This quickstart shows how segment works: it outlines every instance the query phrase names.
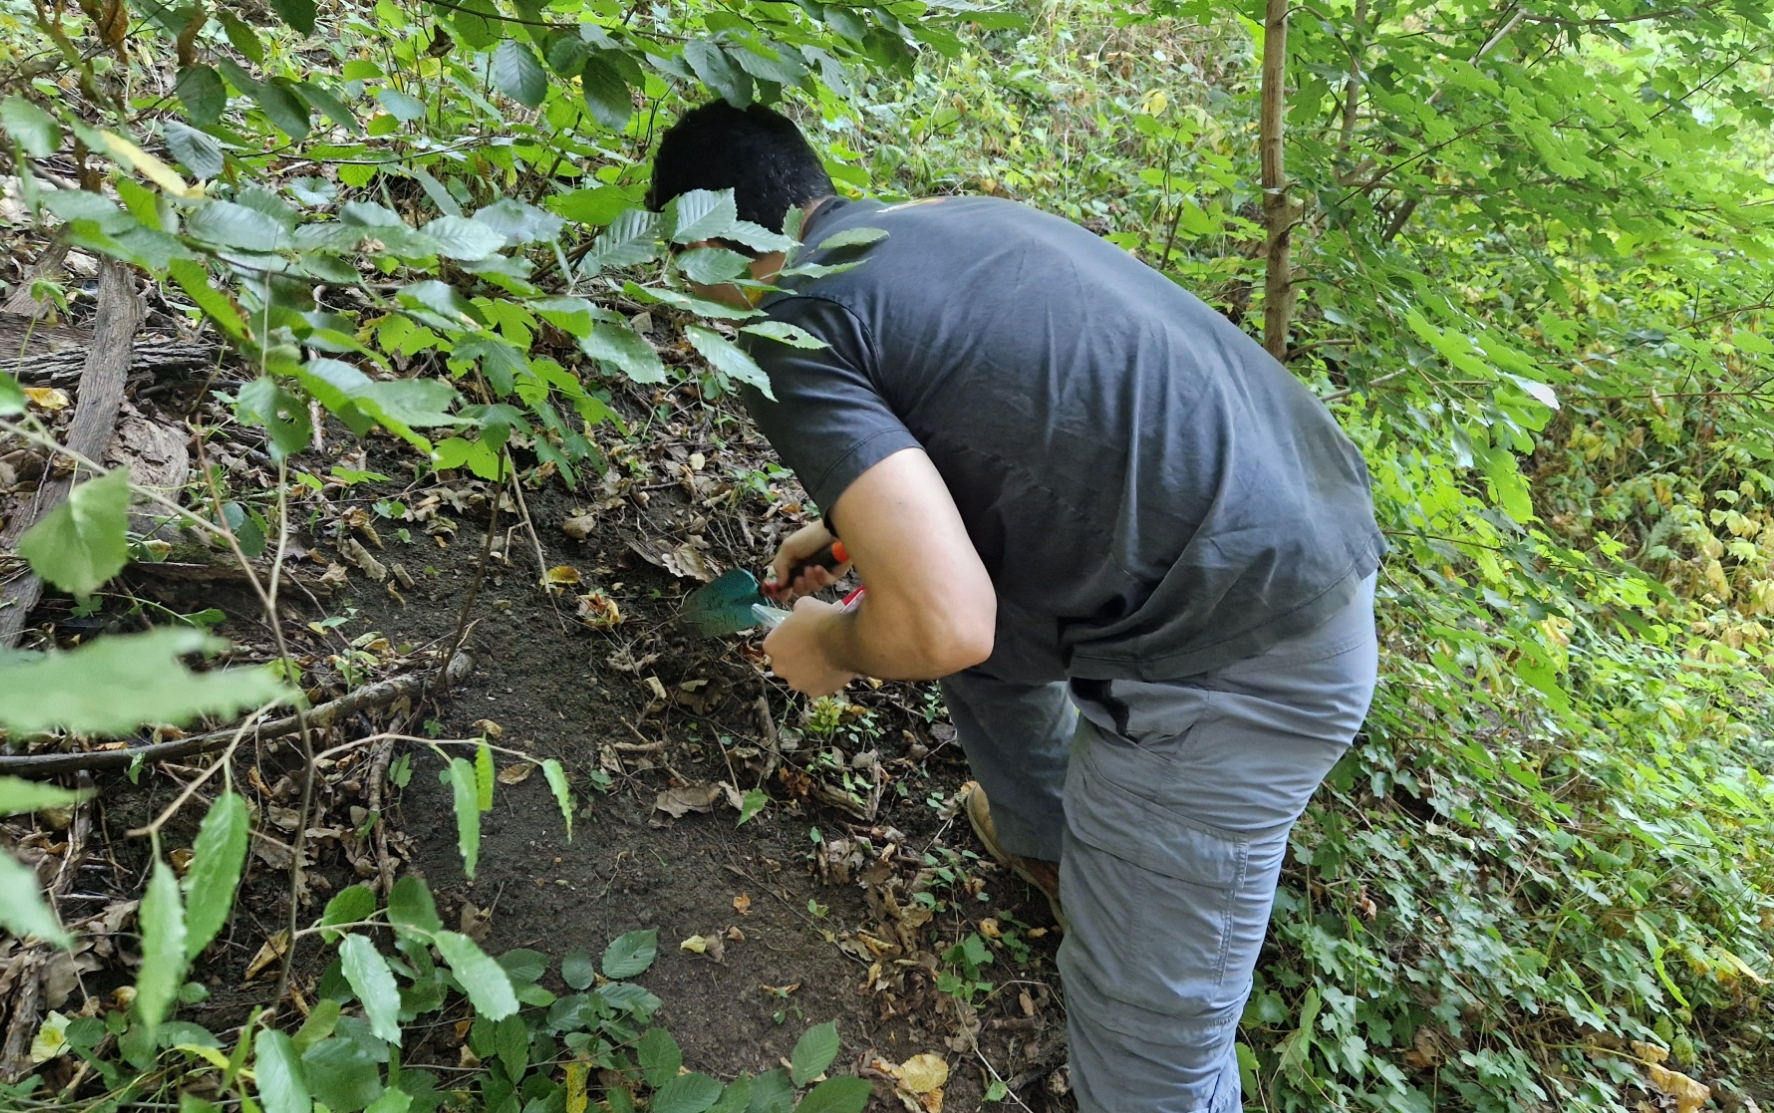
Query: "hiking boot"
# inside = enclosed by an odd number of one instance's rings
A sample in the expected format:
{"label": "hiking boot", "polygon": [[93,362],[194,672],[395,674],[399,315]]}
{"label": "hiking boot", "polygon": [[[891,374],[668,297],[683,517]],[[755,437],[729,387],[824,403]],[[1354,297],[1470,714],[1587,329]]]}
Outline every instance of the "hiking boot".
{"label": "hiking boot", "polygon": [[1046,898],[1053,916],[1063,933],[1069,926],[1061,908],[1059,890],[1059,863],[1010,853],[1003,848],[998,839],[985,792],[977,783],[970,781],[963,787],[965,811],[975,834],[993,858],[1041,892]]}

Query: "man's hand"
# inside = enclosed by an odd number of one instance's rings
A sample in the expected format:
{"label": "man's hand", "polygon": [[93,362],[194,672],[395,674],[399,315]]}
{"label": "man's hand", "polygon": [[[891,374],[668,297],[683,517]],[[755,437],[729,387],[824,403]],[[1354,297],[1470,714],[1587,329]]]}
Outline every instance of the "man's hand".
{"label": "man's hand", "polygon": [[824,641],[826,628],[832,623],[846,621],[841,606],[810,597],[803,597],[795,603],[792,614],[766,637],[762,647],[770,657],[773,671],[795,690],[814,697],[829,695],[843,688],[856,674],[836,667],[828,658]]}
{"label": "man's hand", "polygon": [[841,565],[830,571],[818,566],[811,566],[791,583],[787,577],[793,569],[835,542],[835,538],[822,522],[815,522],[802,527],[784,540],[772,563],[772,578],[774,583],[785,586],[792,595],[808,595],[837,583],[848,572],[849,564]]}

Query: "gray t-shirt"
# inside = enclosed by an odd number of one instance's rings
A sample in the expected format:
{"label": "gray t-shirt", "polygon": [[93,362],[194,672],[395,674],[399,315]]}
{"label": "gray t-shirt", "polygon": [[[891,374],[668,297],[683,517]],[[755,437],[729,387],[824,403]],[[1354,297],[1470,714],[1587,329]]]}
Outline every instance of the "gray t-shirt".
{"label": "gray t-shirt", "polygon": [[899,204],[829,201],[809,220],[801,260],[828,264],[858,257],[857,249],[820,250],[819,242],[848,227],[878,227],[889,236],[860,252],[861,266],[820,278],[790,278],[763,304],[772,318],[798,325],[830,345],[814,351],[756,337],[747,346],[771,380],[775,402],[748,388],[744,396],[759,426],[828,517],[847,486],[875,463],[904,448],[923,447],[946,482],[999,596],[998,640],[987,670],[1007,680],[1176,679],[1247,657],[1327,621],[1376,567],[1386,545],[1374,522],[1366,465],[1321,402],[1238,328],[1162,275],[1079,226],[1015,203],[991,198],[942,198]]}

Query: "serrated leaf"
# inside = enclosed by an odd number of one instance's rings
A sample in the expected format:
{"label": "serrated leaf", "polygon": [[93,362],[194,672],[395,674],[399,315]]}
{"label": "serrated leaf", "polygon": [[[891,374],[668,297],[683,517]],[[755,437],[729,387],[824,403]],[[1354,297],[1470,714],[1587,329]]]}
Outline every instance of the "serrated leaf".
{"label": "serrated leaf", "polygon": [[803,1086],[827,1070],[836,1057],[840,1044],[835,1022],[826,1022],[810,1029],[800,1037],[790,1057],[790,1071],[791,1079],[797,1087]]}
{"label": "serrated leaf", "polygon": [[72,939],[58,921],[43,897],[35,870],[25,867],[5,851],[0,851],[0,927],[20,939],[34,936],[58,946],[68,946]]}
{"label": "serrated leaf", "polygon": [[310,117],[308,105],[293,92],[281,84],[268,82],[259,84],[250,90],[250,94],[272,124],[285,133],[293,140],[300,141],[308,136],[310,129]]}
{"label": "serrated leaf", "polygon": [[768,376],[750,355],[731,341],[710,329],[697,326],[687,326],[684,331],[691,345],[719,372],[757,389],[768,398],[775,400]]}
{"label": "serrated leaf", "polygon": [[44,580],[79,597],[89,595],[123,568],[128,559],[127,512],[130,500],[128,471],[120,469],[74,487],[65,501],[24,535],[18,545],[18,555],[29,561],[33,571]]}
{"label": "serrated leaf", "polygon": [[242,384],[236,394],[236,416],[245,424],[255,424],[264,428],[269,436],[273,461],[280,461],[308,446],[311,440],[312,428],[308,407],[304,401],[278,386],[274,378],[264,377]]}
{"label": "serrated leaf", "polygon": [[114,735],[151,723],[184,723],[199,715],[229,715],[293,694],[264,668],[238,668],[193,674],[178,661],[180,656],[226,644],[188,627],[169,627],[138,634],[103,636],[73,651],[47,654],[31,663],[0,669],[0,726],[21,735],[56,728],[97,735]]}
{"label": "serrated leaf", "polygon": [[500,1020],[517,1012],[518,1003],[508,976],[495,960],[488,956],[468,937],[455,932],[441,931],[434,934],[435,944],[458,981],[463,987],[478,1014],[490,1020]]}
{"label": "serrated leaf", "polygon": [[681,194],[666,205],[661,215],[663,228],[671,241],[680,245],[727,236],[738,218],[736,202],[732,190],[715,191],[698,189]]}
{"label": "serrated leaf", "polygon": [[363,432],[372,421],[429,453],[430,441],[414,432],[414,427],[460,424],[462,420],[446,412],[457,398],[454,387],[435,378],[382,381],[372,380],[356,368],[337,360],[315,358],[294,373],[297,380],[329,410],[351,423],[355,416]]}
{"label": "serrated leaf", "polygon": [[748,73],[761,81],[767,81],[782,85],[797,85],[807,76],[807,69],[794,48],[783,44],[766,40],[754,40],[748,36],[732,43],[726,54]]}
{"label": "serrated leaf", "polygon": [[506,198],[473,213],[473,221],[486,226],[504,238],[505,243],[512,246],[558,240],[566,223],[560,216],[514,198]]}
{"label": "serrated leaf", "polygon": [[710,1076],[699,1073],[689,1073],[670,1078],[659,1087],[650,1104],[650,1113],[705,1113],[721,1096],[723,1085]]}
{"label": "serrated leaf", "polygon": [[492,61],[492,78],[495,85],[513,99],[528,108],[534,109],[542,103],[547,91],[547,76],[535,54],[528,45],[514,39],[505,39],[496,48]]}
{"label": "serrated leaf", "polygon": [[563,981],[570,987],[576,990],[586,990],[596,981],[595,967],[587,951],[581,947],[568,952],[562,959],[561,974]]}
{"label": "serrated leaf", "polygon": [[306,1082],[303,1065],[289,1037],[282,1032],[271,1029],[262,1029],[256,1034],[253,1045],[255,1054],[254,1082],[264,1113],[310,1113],[312,1102]]}
{"label": "serrated leaf", "polygon": [[186,957],[194,961],[224,926],[233,903],[248,849],[250,830],[249,814],[244,798],[232,791],[224,791],[211,806],[203,819],[193,846],[193,856],[187,874]]}
{"label": "serrated leaf", "polygon": [[717,44],[697,38],[685,45],[683,57],[697,77],[709,89],[737,108],[747,108],[753,100],[754,83],[751,75],[732,60]]}
{"label": "serrated leaf", "polygon": [[40,158],[52,155],[59,148],[62,137],[62,126],[52,115],[22,96],[13,95],[0,102],[0,123],[10,138],[29,155]]}
{"label": "serrated leaf", "polygon": [[636,382],[647,384],[665,382],[665,367],[658,354],[648,342],[625,325],[609,323],[598,323],[589,335],[579,339],[579,347],[589,357],[614,365]]}
{"label": "serrated leaf", "polygon": [[614,185],[604,185],[593,188],[580,189],[548,198],[543,202],[549,210],[570,221],[599,226],[607,225],[633,206],[634,198],[630,191]]}
{"label": "serrated leaf", "polygon": [[403,124],[426,117],[427,107],[424,102],[400,90],[390,87],[385,87],[377,93],[377,100],[389,113]]}
{"label": "serrated leaf", "polygon": [[478,810],[482,812],[490,811],[492,807],[496,772],[491,749],[484,741],[476,749],[475,768]]}
{"label": "serrated leaf", "polygon": [[596,52],[586,58],[580,73],[583,98],[588,109],[599,123],[613,131],[620,132],[626,125],[633,111],[632,95],[617,64],[603,52]]}
{"label": "serrated leaf", "polygon": [[452,758],[448,769],[458,832],[458,844],[467,877],[472,880],[475,874],[480,842],[480,827],[477,780],[474,766],[464,759]]}
{"label": "serrated leaf", "polygon": [[887,238],[888,234],[886,230],[874,227],[853,227],[835,233],[819,240],[815,246],[818,251],[866,246]]}
{"label": "serrated leaf", "polygon": [[486,258],[505,246],[505,237],[484,223],[458,216],[442,216],[427,223],[420,231],[436,240],[440,253],[450,258],[471,261]]}
{"label": "serrated leaf", "polygon": [[677,1077],[684,1061],[681,1048],[669,1032],[662,1028],[653,1028],[644,1033],[635,1048],[636,1059],[648,1084],[657,1087],[662,1086],[671,1079]]}
{"label": "serrated leaf", "polygon": [[680,273],[693,282],[708,286],[719,285],[743,276],[749,277],[750,258],[729,249],[711,246],[688,251],[676,258],[674,262]]}
{"label": "serrated leaf", "polygon": [[602,967],[605,978],[622,979],[637,976],[651,966],[657,955],[657,928],[628,932],[618,937],[607,946],[602,959]]}
{"label": "serrated leaf", "polygon": [[[367,919],[375,913],[377,904],[374,892],[368,885],[356,884],[340,890],[326,905],[320,922],[323,927],[358,923]],[[328,944],[338,939],[343,932],[322,931],[322,937]]]}
{"label": "serrated leaf", "polygon": [[138,910],[140,928],[142,959],[135,986],[134,1011],[151,1031],[169,1015],[183,981],[186,968],[186,924],[177,878],[170,866],[156,856],[148,885]]}
{"label": "serrated leaf", "polygon": [[342,127],[354,136],[362,133],[363,127],[355,112],[336,94],[330,89],[316,81],[311,80],[298,83],[296,89],[297,93],[315,109],[323,114],[336,125]]}
{"label": "serrated leaf", "polygon": [[279,222],[266,213],[234,202],[213,200],[198,208],[186,221],[185,231],[194,238],[219,246],[258,252],[271,252],[291,247],[290,235]]}
{"label": "serrated leaf", "polygon": [[166,120],[163,125],[163,133],[171,154],[198,179],[210,179],[219,176],[225,167],[224,151],[219,141],[206,133],[177,120]]}
{"label": "serrated leaf", "polygon": [[[788,251],[794,248],[798,242],[792,235],[773,232],[763,226],[747,220],[739,219],[733,222],[724,238],[736,241],[755,250],[763,252]],[[797,207],[792,214],[798,217],[803,213]]]}
{"label": "serrated leaf", "polygon": [[178,73],[175,86],[176,93],[188,117],[200,126],[212,126],[219,121],[227,103],[227,92],[219,74],[211,66],[199,64],[183,68]]}
{"label": "serrated leaf", "polygon": [[740,332],[764,337],[796,348],[813,350],[829,347],[825,342],[798,326],[782,321],[769,320],[747,325],[741,327]]}
{"label": "serrated leaf", "polygon": [[842,1076],[825,1080],[807,1093],[795,1107],[795,1113],[863,1113],[872,1095],[872,1086],[867,1080],[856,1077]]}
{"label": "serrated leaf", "polygon": [[367,936],[352,934],[345,937],[340,946],[342,972],[362,1005],[374,1036],[397,1046],[401,1043],[401,1030],[399,1022],[400,1000],[398,985],[383,956]]}
{"label": "serrated leaf", "polygon": [[659,214],[641,209],[629,209],[616,217],[598,237],[582,265],[586,276],[592,276],[607,268],[631,266],[657,258],[659,246]]}
{"label": "serrated leaf", "polygon": [[404,928],[427,934],[435,932],[442,928],[442,922],[436,910],[434,900],[426,883],[419,877],[409,875],[396,881],[389,894],[387,911],[389,922],[399,928]]}
{"label": "serrated leaf", "polygon": [[71,806],[88,797],[91,793],[65,789],[55,785],[11,776],[0,776],[0,817],[35,811],[46,808]]}
{"label": "serrated leaf", "polygon": [[312,34],[315,29],[315,20],[317,9],[316,0],[271,0],[271,5],[288,26],[303,34]]}
{"label": "serrated leaf", "polygon": [[560,762],[554,759],[545,759],[542,763],[543,771],[548,784],[563,815],[568,841],[572,840],[572,828],[574,801],[564,770]]}

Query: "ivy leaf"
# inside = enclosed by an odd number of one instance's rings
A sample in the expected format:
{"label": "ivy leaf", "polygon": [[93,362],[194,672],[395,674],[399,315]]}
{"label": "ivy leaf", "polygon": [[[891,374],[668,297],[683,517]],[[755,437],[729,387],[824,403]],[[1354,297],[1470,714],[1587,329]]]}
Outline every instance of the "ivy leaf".
{"label": "ivy leaf", "polygon": [[622,979],[637,976],[651,966],[657,955],[657,928],[628,932],[618,937],[607,946],[602,959],[603,974],[611,979]]}
{"label": "ivy leaf", "polygon": [[867,1080],[856,1077],[843,1076],[828,1079],[809,1091],[796,1106],[794,1113],[862,1113],[872,1096],[872,1086]]}
{"label": "ivy leaf", "polygon": [[62,947],[68,947],[72,941],[43,898],[35,870],[23,866],[7,852],[0,850],[0,926],[21,940],[33,936]]}
{"label": "ivy leaf", "polygon": [[633,111],[632,97],[628,86],[615,62],[607,56],[607,52],[598,52],[587,57],[581,71],[581,81],[584,100],[593,117],[601,124],[612,131],[621,132],[626,125]]}
{"label": "ivy leaf", "polygon": [[65,789],[55,785],[11,776],[0,776],[0,817],[36,811],[44,808],[65,807],[75,804],[92,794]]}
{"label": "ivy leaf", "polygon": [[719,372],[757,389],[767,398],[775,400],[768,376],[749,354],[731,341],[710,329],[697,326],[687,326],[684,331],[692,346]]}
{"label": "ivy leaf", "polygon": [[46,654],[31,663],[0,669],[0,726],[21,735],[56,728],[97,735],[114,735],[150,723],[183,723],[200,714],[229,715],[293,694],[265,668],[241,668],[192,673],[177,660],[182,655],[225,645],[190,627],[169,627],[138,634],[103,636],[73,651]]}
{"label": "ivy leaf", "polygon": [[497,962],[488,956],[467,936],[448,930],[434,933],[433,940],[443,958],[469,997],[476,1012],[489,1020],[500,1020],[517,1012],[518,1003],[507,974]]}
{"label": "ivy leaf", "polygon": [[727,236],[738,217],[735,198],[731,190],[714,191],[698,189],[681,194],[666,205],[661,215],[663,226],[669,239],[676,244],[685,244]]}
{"label": "ivy leaf", "polygon": [[569,787],[564,770],[560,762],[555,759],[545,759],[542,763],[543,772],[550,788],[563,815],[568,841],[572,840],[572,821],[575,801]]}
{"label": "ivy leaf", "polygon": [[797,1087],[805,1085],[828,1069],[836,1057],[840,1044],[835,1022],[826,1022],[810,1029],[801,1036],[790,1056],[790,1078]]}
{"label": "ivy leaf", "polygon": [[120,469],[74,487],[65,501],[23,536],[18,545],[18,554],[28,560],[38,576],[57,587],[78,596],[88,596],[127,564],[127,511],[130,500],[128,471]]}
{"label": "ivy leaf", "polygon": [[62,137],[62,127],[54,117],[24,97],[13,95],[0,102],[0,124],[11,138],[29,155],[41,158],[50,156],[59,148]]}
{"label": "ivy leaf", "polygon": [[271,0],[271,5],[288,26],[305,35],[314,33],[317,8],[316,0]]}
{"label": "ivy leaf", "polygon": [[156,855],[150,880],[138,910],[141,938],[142,960],[135,987],[134,1010],[151,1031],[167,1017],[174,1003],[186,969],[186,924],[177,880],[172,868]]}
{"label": "ivy leaf", "polygon": [[447,772],[453,792],[453,803],[457,823],[459,851],[463,859],[466,876],[472,880],[475,874],[480,842],[480,827],[477,780],[474,766],[464,759],[452,758]]}
{"label": "ivy leaf", "polygon": [[514,39],[506,39],[496,48],[492,62],[492,80],[498,88],[527,108],[534,109],[542,103],[547,91],[547,76],[535,54],[528,45]]}
{"label": "ivy leaf", "polygon": [[245,800],[235,792],[225,790],[206,812],[193,846],[193,855],[185,882],[187,900],[185,954],[187,959],[194,961],[225,925],[243,869],[249,842],[249,816]]}
{"label": "ivy leaf", "polygon": [[601,323],[594,327],[590,335],[579,339],[579,347],[588,357],[616,366],[635,382],[644,384],[661,383],[666,379],[664,364],[650,343],[623,324]]}
{"label": "ivy leaf", "polygon": [[684,46],[684,59],[704,85],[736,108],[747,108],[754,98],[753,77],[731,59],[718,45],[698,38]]}
{"label": "ivy leaf", "polygon": [[256,1034],[253,1045],[255,1053],[254,1082],[265,1113],[310,1113],[312,1102],[306,1082],[302,1061],[288,1035],[273,1029],[262,1029]]}
{"label": "ivy leaf", "polygon": [[224,151],[220,142],[208,134],[177,120],[166,120],[163,125],[163,134],[172,155],[197,179],[211,179],[221,175],[225,165]]}
{"label": "ivy leaf", "polygon": [[342,972],[362,1005],[374,1036],[397,1046],[401,1044],[401,1030],[399,1022],[400,1000],[398,985],[383,956],[368,937],[357,934],[346,935],[340,946]]}

